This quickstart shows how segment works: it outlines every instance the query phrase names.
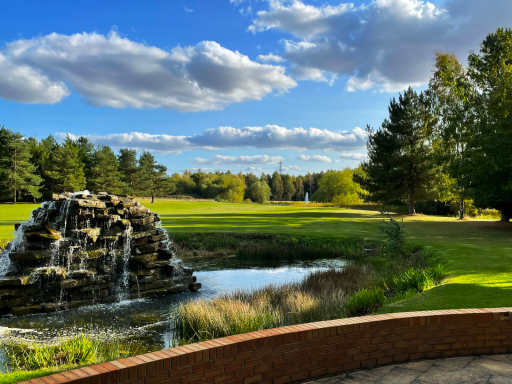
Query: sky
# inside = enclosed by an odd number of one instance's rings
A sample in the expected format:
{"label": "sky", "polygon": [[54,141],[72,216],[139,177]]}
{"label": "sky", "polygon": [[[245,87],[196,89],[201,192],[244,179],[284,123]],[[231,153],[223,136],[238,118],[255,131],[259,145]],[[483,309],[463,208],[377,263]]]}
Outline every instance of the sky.
{"label": "sky", "polygon": [[464,64],[470,50],[477,50],[485,36],[500,27],[512,27],[512,0],[378,0],[348,3],[337,1],[264,0],[58,1],[47,2],[19,0],[2,4],[2,21],[0,25],[0,126],[41,139],[51,134],[57,138],[86,136],[96,144],[110,145],[114,150],[125,147],[151,151],[171,173],[200,168],[206,171],[230,169],[235,172],[273,173],[281,160],[285,171],[294,175],[355,166],[365,158],[366,125],[377,128],[386,117],[389,100],[409,86],[419,91],[425,88],[432,70],[436,51],[454,52]]}

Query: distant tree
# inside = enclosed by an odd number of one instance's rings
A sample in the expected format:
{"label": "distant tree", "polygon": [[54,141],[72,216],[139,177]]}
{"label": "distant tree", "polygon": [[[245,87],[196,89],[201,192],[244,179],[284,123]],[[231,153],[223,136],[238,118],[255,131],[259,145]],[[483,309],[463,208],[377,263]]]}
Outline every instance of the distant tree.
{"label": "distant tree", "polygon": [[68,137],[66,138],[65,145],[71,145],[75,146],[78,150],[78,158],[80,162],[84,165],[84,172],[87,180],[91,175],[92,169],[95,164],[95,154],[96,152],[94,144],[87,138],[82,136],[75,140],[72,140]]}
{"label": "distant tree", "polygon": [[83,190],[86,186],[86,179],[83,170],[83,165],[79,160],[78,151],[74,146],[58,145],[54,149],[50,154],[44,175],[48,189],[51,193],[71,192]]}
{"label": "distant tree", "polygon": [[272,195],[273,199],[277,201],[281,201],[283,198],[284,192],[284,188],[282,179],[280,175],[277,171],[275,171],[272,176],[271,183],[270,188],[271,186]]}
{"label": "distant tree", "polygon": [[295,194],[295,189],[293,180],[291,176],[286,174],[282,176],[283,188],[283,196],[284,200],[288,201],[292,200]]}
{"label": "distant tree", "polygon": [[435,171],[430,143],[431,131],[436,122],[423,95],[419,95],[410,88],[400,95],[398,101],[392,99],[389,108],[389,119],[385,119],[379,130],[374,130],[367,125],[368,138],[367,145],[369,160],[361,165],[366,177],[355,174],[354,179],[364,189],[368,191],[370,200],[386,202],[400,200],[408,201],[410,215],[415,213],[415,202],[429,197],[432,193],[435,179]]}
{"label": "distant tree", "polygon": [[49,136],[39,141],[35,138],[31,137],[28,138],[27,141],[31,155],[31,162],[37,167],[36,172],[43,180],[43,186],[41,192],[43,196],[50,196],[52,192],[49,188],[49,186],[45,177],[45,171],[47,171],[48,162],[51,152],[58,146],[57,142],[51,134]]}
{"label": "distant tree", "polygon": [[267,184],[269,183],[269,179],[265,173],[262,173],[260,177],[260,181],[263,182],[267,183]]}
{"label": "distant tree", "polygon": [[98,146],[94,155],[94,164],[90,172],[90,176],[87,181],[87,185],[90,190],[97,192],[105,191],[109,193],[117,194],[121,193],[126,185],[121,180],[121,174],[119,170],[119,164],[115,155],[109,146]]}
{"label": "distant tree", "polygon": [[267,202],[270,197],[271,193],[270,188],[266,182],[257,180],[256,182],[252,183],[250,187],[248,188],[249,192],[250,199],[254,202],[260,203],[264,203]]}
{"label": "distant tree", "polygon": [[319,182],[318,188],[311,198],[312,201],[327,202],[331,202],[342,205],[354,204],[358,204],[362,202],[361,196],[364,192],[359,184],[355,183],[353,179],[354,172],[350,168],[346,168],[343,170],[330,170],[325,173]]}
{"label": "distant tree", "polygon": [[252,201],[250,189],[253,184],[260,181],[259,180],[257,176],[256,176],[252,173],[248,173],[248,174],[243,175],[245,183],[246,186],[244,195],[244,199],[251,199]]}
{"label": "distant tree", "polygon": [[296,178],[295,185],[295,199],[298,201],[302,201],[305,199],[304,186],[302,178],[300,176]]}
{"label": "distant tree", "polygon": [[42,178],[36,174],[37,167],[30,162],[31,158],[30,150],[27,142],[21,134],[12,132],[2,127],[0,130],[1,143],[2,147],[0,150],[1,155],[0,160],[0,181],[1,191],[4,197],[12,199],[15,205],[18,198],[24,195],[28,195],[35,199],[41,197],[40,193]]}
{"label": "distant tree", "polygon": [[125,185],[125,190],[127,194],[133,195],[135,190],[137,189],[137,184],[139,180],[140,176],[137,157],[137,153],[135,149],[121,148],[118,155],[119,171],[121,175],[121,180]]}
{"label": "distant tree", "polygon": [[150,152],[144,151],[139,158],[139,164],[140,174],[139,193],[145,196],[149,195],[152,199],[151,203],[154,203],[155,196],[169,195],[173,192],[174,184],[171,179],[167,176],[167,168],[161,164],[157,164],[155,157]]}
{"label": "distant tree", "polygon": [[244,194],[245,188],[244,178],[234,175],[227,173],[220,177],[222,184],[222,190],[218,196],[223,200],[234,202],[242,202],[244,198]]}

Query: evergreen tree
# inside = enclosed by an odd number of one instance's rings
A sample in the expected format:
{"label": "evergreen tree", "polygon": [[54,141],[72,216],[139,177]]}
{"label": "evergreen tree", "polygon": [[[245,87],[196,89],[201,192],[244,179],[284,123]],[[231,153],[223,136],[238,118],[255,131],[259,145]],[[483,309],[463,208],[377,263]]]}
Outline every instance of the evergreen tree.
{"label": "evergreen tree", "polygon": [[86,186],[86,179],[83,169],[83,165],[79,160],[78,148],[70,145],[57,145],[51,153],[48,158],[46,169],[44,173],[45,181],[47,189],[52,193],[71,192],[83,190]]}
{"label": "evergreen tree", "polygon": [[272,176],[271,181],[271,188],[273,199],[277,201],[281,201],[283,198],[284,192],[284,188],[282,179],[280,174],[276,171],[275,171]]}
{"label": "evergreen tree", "polygon": [[139,178],[139,170],[137,157],[137,153],[135,149],[122,148],[118,157],[119,166],[119,170],[121,174],[121,180],[125,185],[125,190],[127,194],[133,195],[135,190],[137,189],[137,185]]}
{"label": "evergreen tree", "polygon": [[380,129],[375,131],[367,125],[368,138],[367,145],[369,160],[362,164],[365,177],[355,174],[353,179],[370,193],[369,200],[385,202],[403,200],[408,201],[410,215],[415,213],[414,205],[416,201],[427,198],[432,193],[435,176],[432,155],[432,149],[429,143],[431,131],[435,123],[435,119],[430,112],[429,106],[423,95],[419,95],[410,88],[400,95],[398,102],[393,98],[389,107],[389,119],[385,119]]}
{"label": "evergreen tree", "polygon": [[284,200],[288,201],[292,200],[292,199],[295,194],[295,189],[293,180],[291,176],[286,174],[282,176],[283,188],[283,196]]}
{"label": "evergreen tree", "polygon": [[[157,164],[155,157],[149,152],[144,151],[139,158],[140,179],[139,188],[139,193],[151,196],[152,200],[151,203],[154,203],[154,197],[157,196],[167,195],[172,193],[173,185],[170,178],[167,177],[167,169],[164,165]],[[190,177],[192,175],[191,172],[187,175]]]}
{"label": "evergreen tree", "polygon": [[50,155],[57,146],[57,142],[53,136],[49,134],[49,136],[39,141],[31,136],[27,141],[29,146],[30,152],[32,156],[31,161],[37,168],[36,172],[43,180],[43,186],[41,190],[42,195],[47,197],[51,196],[52,192],[49,188],[49,185],[46,179],[45,174],[47,170],[48,163]]}
{"label": "evergreen tree", "polygon": [[36,166],[30,162],[31,158],[30,150],[28,144],[20,133],[14,133],[2,127],[1,138],[2,147],[0,150],[1,155],[0,160],[0,181],[1,191],[4,197],[12,199],[15,205],[18,198],[24,195],[28,195],[35,199],[41,197],[40,191],[42,178],[36,174]]}
{"label": "evergreen tree", "polygon": [[298,201],[304,201],[305,197],[304,186],[303,182],[302,177],[298,176],[296,179],[295,184],[295,199]]}
{"label": "evergreen tree", "polygon": [[125,185],[121,180],[121,174],[119,170],[119,164],[115,155],[109,146],[99,146],[96,150],[93,161],[94,165],[91,169],[90,176],[87,182],[88,189],[97,193],[103,191],[114,194],[120,194],[125,186]]}

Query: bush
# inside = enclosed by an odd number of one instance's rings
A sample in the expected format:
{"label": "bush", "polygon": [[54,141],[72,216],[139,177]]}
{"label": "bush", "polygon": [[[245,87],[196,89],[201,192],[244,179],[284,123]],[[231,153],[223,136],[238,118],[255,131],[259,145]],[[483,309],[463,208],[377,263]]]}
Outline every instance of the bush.
{"label": "bush", "polygon": [[402,225],[392,218],[390,218],[389,222],[384,221],[382,225],[379,228],[380,232],[387,238],[387,242],[390,249],[402,253],[404,249],[406,234],[402,219]]}
{"label": "bush", "polygon": [[397,276],[393,276],[392,280],[397,293],[401,293],[403,294],[411,290],[418,292],[421,292],[433,286],[441,280],[444,274],[444,268],[439,263],[437,266],[425,269],[410,269]]}
{"label": "bush", "polygon": [[381,289],[377,288],[372,290],[363,289],[351,297],[346,306],[346,310],[347,316],[351,317],[364,316],[370,314],[374,312],[383,305],[385,298],[384,293]]}

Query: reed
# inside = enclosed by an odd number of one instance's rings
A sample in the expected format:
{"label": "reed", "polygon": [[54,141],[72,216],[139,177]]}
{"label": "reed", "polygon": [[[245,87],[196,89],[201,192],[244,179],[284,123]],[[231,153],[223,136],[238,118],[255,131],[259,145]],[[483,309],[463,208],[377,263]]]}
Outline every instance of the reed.
{"label": "reed", "polygon": [[68,368],[104,362],[121,358],[133,356],[139,353],[142,348],[141,344],[131,341],[122,341],[116,335],[111,336],[107,339],[104,338],[98,339],[80,333],[68,338],[61,339],[55,345],[41,344],[32,341],[28,343],[9,337],[0,344],[0,348],[9,361],[9,363],[4,365],[3,370],[8,373],[12,371],[29,371],[45,369],[54,369],[60,367],[64,367]]}
{"label": "reed", "polygon": [[225,294],[211,300],[200,300],[181,304],[176,308],[175,315],[176,330],[178,335],[179,345],[237,334],[282,326],[341,318],[345,316],[345,304],[349,296],[364,287],[371,278],[371,273],[369,268],[359,265],[351,265],[341,270],[335,269],[313,272],[300,282],[291,283],[278,286],[271,285],[252,291],[240,290]]}

